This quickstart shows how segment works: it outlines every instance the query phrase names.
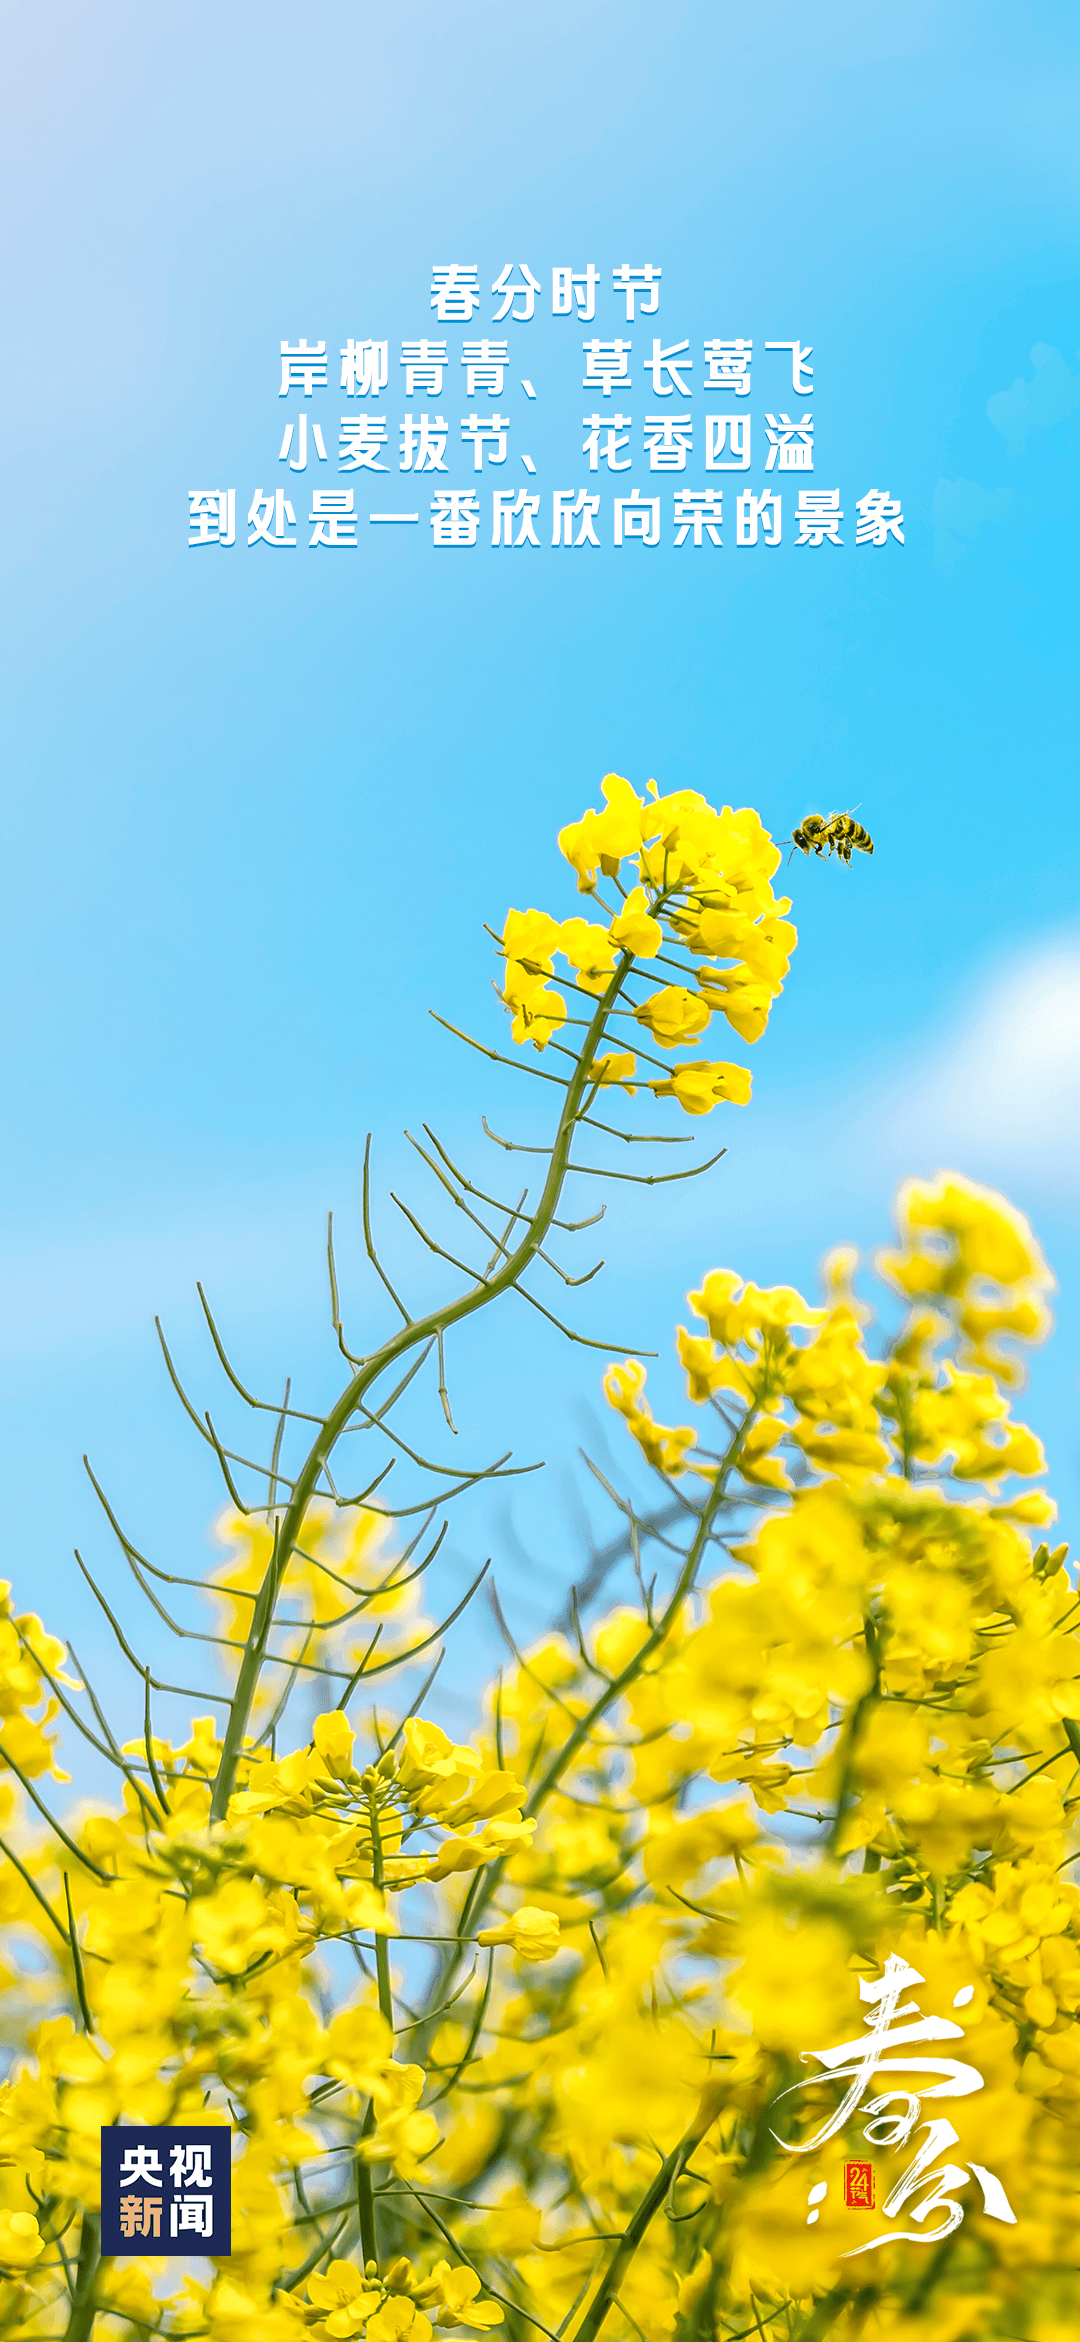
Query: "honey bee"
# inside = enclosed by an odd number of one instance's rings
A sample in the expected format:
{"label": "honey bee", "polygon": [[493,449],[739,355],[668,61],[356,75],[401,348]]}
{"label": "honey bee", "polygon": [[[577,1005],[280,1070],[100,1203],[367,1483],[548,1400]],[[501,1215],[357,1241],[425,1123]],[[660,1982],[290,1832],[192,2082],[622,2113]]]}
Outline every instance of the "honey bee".
{"label": "honey bee", "polygon": [[811,814],[792,832],[792,851],[797,847],[807,855],[814,853],[820,857],[835,852],[842,861],[850,865],[852,851],[857,850],[872,855],[874,851],[873,842],[865,828],[849,814],[832,813],[828,818]]}
{"label": "honey bee", "polygon": [[792,832],[792,852],[797,847],[807,855],[812,852],[821,855],[825,852],[828,835],[828,822],[819,815],[810,814],[805,817],[802,824]]}

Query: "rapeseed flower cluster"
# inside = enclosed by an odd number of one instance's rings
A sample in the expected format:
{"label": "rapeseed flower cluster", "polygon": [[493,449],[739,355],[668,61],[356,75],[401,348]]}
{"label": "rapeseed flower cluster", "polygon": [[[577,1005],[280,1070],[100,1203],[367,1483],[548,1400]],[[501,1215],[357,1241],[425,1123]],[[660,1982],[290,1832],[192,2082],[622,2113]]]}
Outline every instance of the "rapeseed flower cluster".
{"label": "rapeseed flower cluster", "polygon": [[[10,2066],[0,2090],[0,2333],[14,2337],[213,2337],[213,2342],[429,2342],[442,2333],[780,2342],[1067,2342],[1080,2316],[1076,2237],[1080,2159],[1080,1607],[1035,1437],[1011,1412],[1027,1349],[1047,1333],[1050,1275],[1025,1220],[1003,1199],[952,1174],[901,1189],[897,1243],[877,1257],[892,1327],[876,1331],[848,1249],[828,1257],[820,1302],[713,1267],[700,1278],[674,1342],[687,1420],[657,1420],[637,1357],[607,1368],[606,1395],[636,1444],[638,1474],[621,1504],[624,1597],[586,1578],[562,1623],[511,1656],[458,1742],[415,1669],[441,1632],[418,1614],[424,1561],[390,1513],[284,1461],[279,1428],[261,1509],[232,1502],[218,1527],[228,1555],[207,1583],[228,1696],[174,1745],[154,1730],[147,1677],[143,1732],[120,1744],[60,1641],[4,1595],[0,1615],[1,2014]],[[692,794],[641,799],[609,775],[606,807],[562,834],[583,891],[616,889],[606,928],[511,912],[502,937],[516,1037],[559,1046],[575,991],[617,1004],[637,964],[679,949],[710,964],[626,1009],[664,1048],[695,1040],[715,1012],[752,1040],[781,984],[793,935],[768,886],[777,853],[752,814],[717,814]],[[233,2253],[215,2262],[99,2257],[100,2126],[209,2122],[233,2128]],[[856,2043],[888,1972],[914,1977],[917,2006],[978,2082],[948,2102],[958,2221],[944,2233],[927,2201],[884,2224],[882,2208],[920,2142],[920,2101],[904,2086],[855,2112],[821,2053]],[[56,1815],[61,1716],[76,1721],[118,1774],[118,1793]],[[369,1364],[348,1351],[333,1281],[334,1326],[355,1379],[332,1417],[311,1417],[319,1469],[342,1426],[376,1427]],[[600,1083],[631,1087],[590,1022],[568,1079],[569,1115],[586,1117]],[[446,1310],[394,1334],[383,1351],[399,1383],[407,1331],[437,1357],[444,1413]],[[508,1258],[517,1206],[492,1256],[491,1288]]]}
{"label": "rapeseed flower cluster", "polygon": [[[559,920],[542,910],[508,911],[500,941],[506,964],[501,996],[513,1015],[513,1040],[544,1050],[555,1035],[584,1021],[572,1015],[575,993],[596,997],[609,1029],[622,1024],[632,1048],[592,1054],[594,1081],[632,1091],[639,1057],[659,1070],[642,1082],[659,1098],[673,1097],[688,1115],[702,1116],[722,1101],[746,1104],[751,1094],[751,1073],[739,1064],[692,1057],[667,1067],[650,1053],[641,1033],[669,1053],[702,1040],[716,1013],[748,1044],[760,1038],[788,971],[797,933],[786,917],[791,902],[774,896],[771,884],[781,854],[752,809],[715,811],[697,791],[680,791],[662,797],[652,781],[641,799],[624,777],[610,774],[603,779],[604,811],[590,811],[559,833],[560,850],[577,874],[579,892],[593,896],[605,913],[605,924],[578,916]],[[642,993],[642,962],[679,979]],[[566,963],[570,977],[556,975],[556,958]]]}

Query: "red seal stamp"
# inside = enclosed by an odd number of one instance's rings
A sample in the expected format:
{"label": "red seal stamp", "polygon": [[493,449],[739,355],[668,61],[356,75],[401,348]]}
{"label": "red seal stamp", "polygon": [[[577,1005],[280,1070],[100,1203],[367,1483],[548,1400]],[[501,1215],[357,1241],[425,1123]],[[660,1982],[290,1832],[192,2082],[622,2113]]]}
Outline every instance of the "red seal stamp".
{"label": "red seal stamp", "polygon": [[873,2165],[869,2162],[849,2161],[844,2164],[844,2203],[849,2208],[874,2208],[875,2197]]}

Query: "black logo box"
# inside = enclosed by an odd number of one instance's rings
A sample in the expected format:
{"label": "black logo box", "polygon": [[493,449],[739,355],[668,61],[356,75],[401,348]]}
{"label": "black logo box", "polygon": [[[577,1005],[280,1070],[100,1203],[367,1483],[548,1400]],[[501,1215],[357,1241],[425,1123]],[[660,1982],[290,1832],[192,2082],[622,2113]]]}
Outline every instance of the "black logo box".
{"label": "black logo box", "polygon": [[166,2126],[122,2125],[101,2128],[101,2249],[103,2256],[166,2257],[229,2256],[231,2252],[231,2128],[224,2126]]}

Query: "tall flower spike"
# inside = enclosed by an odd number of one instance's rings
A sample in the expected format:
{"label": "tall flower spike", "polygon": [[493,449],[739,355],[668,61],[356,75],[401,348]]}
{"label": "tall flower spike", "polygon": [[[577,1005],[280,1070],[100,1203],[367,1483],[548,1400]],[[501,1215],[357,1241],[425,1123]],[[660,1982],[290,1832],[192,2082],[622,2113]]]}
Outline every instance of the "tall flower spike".
{"label": "tall flower spike", "polygon": [[[623,903],[608,908],[607,926],[578,917],[557,922],[543,911],[508,912],[501,941],[505,967],[501,996],[513,1015],[513,1040],[545,1049],[571,1013],[563,995],[583,991],[604,1003],[603,1018],[633,1016],[665,1052],[694,1045],[718,1011],[747,1044],[759,1040],[787,972],[797,935],[785,916],[791,904],[771,891],[780,853],[751,809],[717,811],[695,790],[661,797],[654,782],[640,799],[624,777],[609,773],[603,781],[604,810],[591,809],[559,834],[560,849],[577,874],[579,891],[595,895],[601,880],[610,881]],[[690,1116],[701,1117],[721,1102],[748,1102],[749,1072],[731,1063],[694,1058],[647,1084],[657,1098],[673,1098]],[[639,964],[662,959],[680,976],[641,998],[635,989]],[[555,966],[560,958],[572,972],[569,982]],[[693,959],[707,954],[712,964],[697,969]]]}

